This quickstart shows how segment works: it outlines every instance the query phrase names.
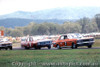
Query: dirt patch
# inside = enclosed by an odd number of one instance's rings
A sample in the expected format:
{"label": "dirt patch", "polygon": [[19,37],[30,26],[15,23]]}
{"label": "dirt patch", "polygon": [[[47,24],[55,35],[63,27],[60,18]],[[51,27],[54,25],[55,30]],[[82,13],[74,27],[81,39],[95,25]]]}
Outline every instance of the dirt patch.
{"label": "dirt patch", "polygon": [[14,48],[21,48],[21,44],[19,43],[13,43],[12,46]]}

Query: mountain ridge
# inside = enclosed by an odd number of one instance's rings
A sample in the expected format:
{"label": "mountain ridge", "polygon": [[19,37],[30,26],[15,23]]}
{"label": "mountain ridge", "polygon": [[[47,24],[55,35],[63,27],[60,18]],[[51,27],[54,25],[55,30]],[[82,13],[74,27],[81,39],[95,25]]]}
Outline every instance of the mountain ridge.
{"label": "mountain ridge", "polygon": [[[38,19],[32,20],[34,19],[29,19],[15,18],[7,18],[5,19],[0,19],[0,26],[5,26],[3,27],[9,28],[20,27],[28,25],[31,21],[32,22],[39,24],[44,22],[55,23],[62,24],[66,21],[71,21],[69,20],[65,19],[61,20],[55,19]],[[72,21],[74,20],[70,20]]]}
{"label": "mountain ridge", "polygon": [[84,17],[88,17],[91,18],[95,16],[93,15],[100,13],[100,7],[70,7],[72,8],[68,7],[65,7],[61,8],[55,8],[43,10],[33,12],[21,11],[14,12],[6,15],[2,15],[1,14],[0,19],[11,18],[15,18],[30,19],[79,19]]}
{"label": "mountain ridge", "polygon": [[31,22],[40,23],[47,22],[51,22],[61,24],[67,21],[72,21],[72,22],[84,17],[93,18],[96,14],[100,13],[100,7],[75,7],[77,8],[73,7],[69,8],[71,7],[64,7],[62,8],[56,8],[43,10],[32,12],[23,11],[19,11],[4,15],[0,15],[0,26],[5,26],[3,27],[11,28],[9,27],[14,28],[16,26],[25,26],[29,24]]}

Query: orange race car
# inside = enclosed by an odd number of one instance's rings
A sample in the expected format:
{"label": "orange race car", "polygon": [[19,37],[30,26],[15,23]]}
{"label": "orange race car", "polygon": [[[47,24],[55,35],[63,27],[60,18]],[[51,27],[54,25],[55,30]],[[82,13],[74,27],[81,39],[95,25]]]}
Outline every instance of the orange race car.
{"label": "orange race car", "polygon": [[86,47],[91,48],[94,42],[94,38],[92,37],[84,37],[80,34],[63,34],[65,35],[61,35],[57,40],[52,42],[53,46],[54,47],[58,47],[56,48],[60,49],[64,47],[71,47],[72,49],[76,48],[80,46],[88,46]]}

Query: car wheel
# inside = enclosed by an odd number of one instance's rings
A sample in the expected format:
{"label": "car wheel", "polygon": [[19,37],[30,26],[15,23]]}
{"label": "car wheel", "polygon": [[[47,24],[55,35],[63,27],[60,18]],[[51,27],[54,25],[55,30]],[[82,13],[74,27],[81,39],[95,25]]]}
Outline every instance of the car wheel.
{"label": "car wheel", "polygon": [[62,48],[58,45],[57,44],[57,49],[61,49]]}
{"label": "car wheel", "polygon": [[10,49],[11,50],[12,50],[12,46],[8,48]]}
{"label": "car wheel", "polygon": [[88,48],[92,48],[92,45],[89,45]]}
{"label": "car wheel", "polygon": [[9,48],[7,47],[4,49],[7,50]]}
{"label": "car wheel", "polygon": [[38,49],[36,45],[34,48],[37,49]]}
{"label": "car wheel", "polygon": [[76,50],[78,47],[76,44],[75,46]]}
{"label": "car wheel", "polygon": [[48,46],[48,49],[51,49],[51,46]]}
{"label": "car wheel", "polygon": [[25,47],[25,49],[31,49],[29,47]]}
{"label": "car wheel", "polygon": [[76,46],[73,42],[72,44],[72,49],[75,49],[76,47]]}
{"label": "car wheel", "polygon": [[38,49],[41,49],[41,47],[38,47]]}

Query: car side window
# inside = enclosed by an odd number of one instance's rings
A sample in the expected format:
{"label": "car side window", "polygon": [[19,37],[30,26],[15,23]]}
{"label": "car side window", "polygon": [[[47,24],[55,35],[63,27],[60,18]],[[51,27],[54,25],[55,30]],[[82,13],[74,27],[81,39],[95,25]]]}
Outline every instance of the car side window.
{"label": "car side window", "polygon": [[29,37],[29,41],[33,41],[33,38],[31,37]]}
{"label": "car side window", "polygon": [[27,38],[27,41],[29,41],[29,38]]}
{"label": "car side window", "polygon": [[60,40],[68,39],[67,35],[64,35],[60,37]]}
{"label": "car side window", "polygon": [[30,37],[26,40],[29,41],[33,41],[33,39],[34,38]]}
{"label": "car side window", "polygon": [[66,36],[65,34],[64,39],[68,39],[67,34]]}
{"label": "car side window", "polygon": [[62,36],[61,35],[60,40],[63,40],[64,38],[64,36]]}

